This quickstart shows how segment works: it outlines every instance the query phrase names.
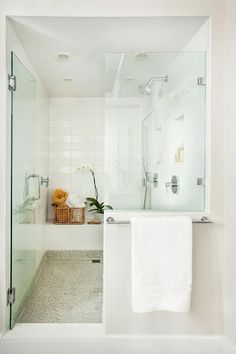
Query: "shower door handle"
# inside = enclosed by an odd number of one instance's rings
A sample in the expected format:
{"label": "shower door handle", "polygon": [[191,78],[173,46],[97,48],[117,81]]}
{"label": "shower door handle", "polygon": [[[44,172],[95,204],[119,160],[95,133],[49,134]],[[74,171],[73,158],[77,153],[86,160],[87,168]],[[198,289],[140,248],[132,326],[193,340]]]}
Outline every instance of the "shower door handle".
{"label": "shower door handle", "polygon": [[41,182],[40,177],[41,176],[37,175],[34,177],[37,178],[38,193],[38,196],[34,198],[34,201],[39,200],[41,196]]}
{"label": "shower door handle", "polygon": [[[40,183],[41,185],[40,176],[36,174],[32,174],[26,177],[26,198],[30,200],[35,201],[39,200],[41,196],[41,188]],[[31,197],[29,191],[29,182],[31,178],[35,179],[36,177],[37,181],[37,196],[35,197]]]}

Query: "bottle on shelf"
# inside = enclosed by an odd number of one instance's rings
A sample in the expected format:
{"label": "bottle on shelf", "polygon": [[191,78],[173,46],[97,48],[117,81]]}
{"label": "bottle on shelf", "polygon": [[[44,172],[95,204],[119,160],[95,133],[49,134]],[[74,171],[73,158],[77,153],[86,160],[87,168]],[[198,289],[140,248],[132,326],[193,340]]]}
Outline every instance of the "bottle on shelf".
{"label": "bottle on shelf", "polygon": [[181,146],[177,148],[177,152],[175,154],[175,162],[184,162],[184,144],[181,144]]}

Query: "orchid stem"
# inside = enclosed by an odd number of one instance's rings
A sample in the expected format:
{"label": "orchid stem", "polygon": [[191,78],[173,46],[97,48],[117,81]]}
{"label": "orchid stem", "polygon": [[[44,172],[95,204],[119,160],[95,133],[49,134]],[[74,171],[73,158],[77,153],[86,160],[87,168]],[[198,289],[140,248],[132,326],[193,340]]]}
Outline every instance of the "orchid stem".
{"label": "orchid stem", "polygon": [[98,190],[96,184],[95,174],[93,170],[91,168],[90,170],[91,174],[92,174],[94,186],[95,192],[95,197],[97,201],[98,199]]}

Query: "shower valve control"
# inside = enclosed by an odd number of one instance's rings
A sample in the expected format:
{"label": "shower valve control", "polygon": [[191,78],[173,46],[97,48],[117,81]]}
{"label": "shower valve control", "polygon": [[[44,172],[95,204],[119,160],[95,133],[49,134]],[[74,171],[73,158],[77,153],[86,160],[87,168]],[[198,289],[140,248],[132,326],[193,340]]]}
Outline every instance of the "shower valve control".
{"label": "shower valve control", "polygon": [[153,175],[152,182],[154,188],[157,188],[159,183],[159,178],[158,173],[154,173]]}
{"label": "shower valve control", "polygon": [[173,175],[170,182],[166,182],[165,184],[166,188],[166,191],[167,193],[170,187],[173,194],[177,194],[179,191],[179,186],[178,177],[174,175]]}
{"label": "shower valve control", "polygon": [[154,173],[152,176],[151,172],[145,172],[145,177],[143,179],[143,186],[145,186],[147,182],[148,183],[152,184],[154,188],[157,188],[159,183],[159,177],[158,173]]}

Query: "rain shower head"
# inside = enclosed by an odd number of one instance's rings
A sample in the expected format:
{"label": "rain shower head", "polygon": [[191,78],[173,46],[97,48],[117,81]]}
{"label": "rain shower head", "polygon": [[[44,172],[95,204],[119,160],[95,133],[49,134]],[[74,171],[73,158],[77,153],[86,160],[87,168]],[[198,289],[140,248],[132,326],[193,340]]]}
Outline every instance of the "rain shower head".
{"label": "rain shower head", "polygon": [[150,79],[148,81],[145,85],[139,85],[138,87],[138,91],[143,94],[146,95],[151,95],[152,92],[151,85],[154,81],[162,81],[162,83],[163,83],[168,81],[168,77],[167,75],[163,77],[161,76],[157,77],[153,77]]}

